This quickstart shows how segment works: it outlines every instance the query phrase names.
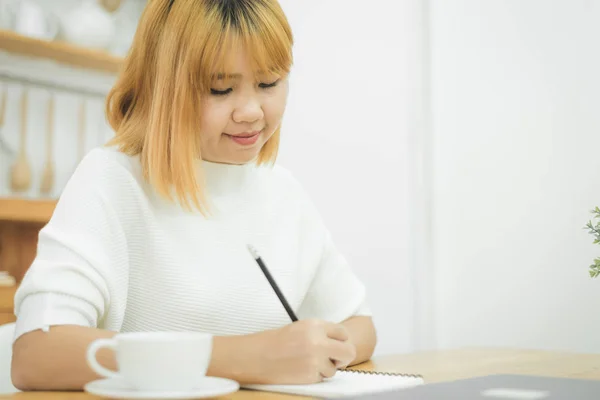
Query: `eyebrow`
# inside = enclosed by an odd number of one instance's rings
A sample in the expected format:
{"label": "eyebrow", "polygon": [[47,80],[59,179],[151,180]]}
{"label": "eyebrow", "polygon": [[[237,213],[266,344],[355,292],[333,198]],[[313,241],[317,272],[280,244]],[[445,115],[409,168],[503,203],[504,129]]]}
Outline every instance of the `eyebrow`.
{"label": "eyebrow", "polygon": [[[232,80],[241,79],[243,76],[243,74],[239,73],[225,74],[227,73],[218,73],[216,74],[212,74],[211,76],[212,80]],[[263,75],[267,75],[263,71],[259,71],[256,75],[260,76]]]}
{"label": "eyebrow", "polygon": [[213,80],[221,80],[228,79],[226,80],[238,79],[242,78],[242,74],[237,73],[231,74],[217,73],[219,74],[214,74],[211,76]]}

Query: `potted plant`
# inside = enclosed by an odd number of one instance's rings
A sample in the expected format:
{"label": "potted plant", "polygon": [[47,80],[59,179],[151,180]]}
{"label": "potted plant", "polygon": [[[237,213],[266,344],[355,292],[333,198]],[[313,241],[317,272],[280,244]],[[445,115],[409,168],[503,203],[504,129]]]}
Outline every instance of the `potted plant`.
{"label": "potted plant", "polygon": [[[585,228],[588,229],[589,233],[594,236],[594,244],[600,244],[600,222],[596,222],[595,226],[591,219],[587,224]],[[592,278],[597,278],[600,274],[600,257],[594,258],[594,263],[590,265],[589,273]],[[600,208],[596,206],[596,208],[590,212],[594,215],[593,219],[600,219]]]}

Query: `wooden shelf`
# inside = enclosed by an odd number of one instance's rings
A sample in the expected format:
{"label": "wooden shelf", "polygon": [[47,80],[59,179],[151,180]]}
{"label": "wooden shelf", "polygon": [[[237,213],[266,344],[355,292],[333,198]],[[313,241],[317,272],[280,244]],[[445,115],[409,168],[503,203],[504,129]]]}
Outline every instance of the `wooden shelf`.
{"label": "wooden shelf", "polygon": [[65,42],[40,40],[20,35],[11,31],[4,30],[0,30],[0,49],[8,52],[36,58],[48,59],[73,66],[78,67],[112,73],[118,73],[123,59],[115,56],[107,52],[78,47]]}
{"label": "wooden shelf", "polygon": [[40,223],[44,224],[49,221],[56,205],[56,200],[37,200],[4,198],[0,198],[0,221],[12,221],[23,222]]}
{"label": "wooden shelf", "polygon": [[18,286],[14,286],[10,287],[0,287],[0,325],[13,322],[17,319],[14,314],[14,297]]}
{"label": "wooden shelf", "polygon": [[0,312],[12,312],[14,304],[14,296],[18,287],[19,286],[0,286]]}

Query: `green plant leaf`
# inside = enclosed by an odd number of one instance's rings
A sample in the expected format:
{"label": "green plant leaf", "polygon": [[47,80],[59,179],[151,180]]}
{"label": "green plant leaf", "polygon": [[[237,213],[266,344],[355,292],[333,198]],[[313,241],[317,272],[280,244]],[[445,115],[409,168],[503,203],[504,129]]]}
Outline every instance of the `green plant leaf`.
{"label": "green plant leaf", "polygon": [[[600,221],[595,221],[589,220],[583,229],[588,229],[588,233],[594,237],[593,244],[600,244]],[[594,263],[589,266],[589,274],[591,278],[597,278],[600,274],[600,257],[596,257],[598,258],[594,258]],[[596,206],[590,211],[593,215],[593,220],[600,219],[600,207]],[[596,224],[593,223],[596,222]]]}

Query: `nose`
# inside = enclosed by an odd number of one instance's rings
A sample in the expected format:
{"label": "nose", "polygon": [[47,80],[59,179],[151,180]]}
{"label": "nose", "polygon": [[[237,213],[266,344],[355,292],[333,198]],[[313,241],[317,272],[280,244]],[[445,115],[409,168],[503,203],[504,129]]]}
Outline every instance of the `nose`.
{"label": "nose", "polygon": [[264,117],[264,113],[259,99],[253,96],[248,97],[240,100],[239,104],[234,108],[232,119],[237,123],[252,123],[256,121],[260,120]]}

